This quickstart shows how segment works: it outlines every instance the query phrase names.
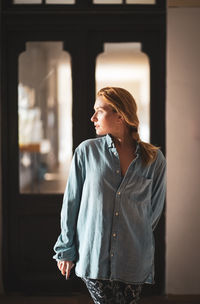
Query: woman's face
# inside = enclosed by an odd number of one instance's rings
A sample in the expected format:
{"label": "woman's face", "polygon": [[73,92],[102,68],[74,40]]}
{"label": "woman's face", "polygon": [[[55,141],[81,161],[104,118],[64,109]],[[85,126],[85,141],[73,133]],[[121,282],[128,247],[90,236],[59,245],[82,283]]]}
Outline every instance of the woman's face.
{"label": "woman's face", "polygon": [[96,130],[96,134],[98,135],[102,135],[109,134],[113,135],[117,133],[122,124],[122,120],[120,114],[114,111],[112,107],[106,102],[102,96],[98,96],[96,100],[94,106],[95,113],[94,114],[91,118],[91,120],[94,124]]}

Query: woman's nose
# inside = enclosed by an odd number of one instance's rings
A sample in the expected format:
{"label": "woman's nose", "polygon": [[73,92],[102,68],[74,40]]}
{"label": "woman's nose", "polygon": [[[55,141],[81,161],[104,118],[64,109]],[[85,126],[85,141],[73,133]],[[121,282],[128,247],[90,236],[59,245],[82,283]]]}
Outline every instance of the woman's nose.
{"label": "woman's nose", "polygon": [[93,122],[97,120],[96,117],[95,112],[91,118],[92,123]]}

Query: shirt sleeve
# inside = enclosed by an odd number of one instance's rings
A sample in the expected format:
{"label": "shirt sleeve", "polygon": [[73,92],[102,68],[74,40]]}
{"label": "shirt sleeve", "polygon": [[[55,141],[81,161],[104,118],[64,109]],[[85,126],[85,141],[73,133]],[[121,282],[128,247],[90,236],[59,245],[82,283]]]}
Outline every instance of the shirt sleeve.
{"label": "shirt sleeve", "polygon": [[77,258],[77,251],[75,243],[76,226],[79,209],[81,198],[84,179],[83,168],[80,156],[76,149],[71,164],[70,171],[65,191],[63,199],[63,203],[61,213],[61,233],[57,240],[57,241],[54,247],[55,255],[52,257],[57,260],[75,261]]}
{"label": "shirt sleeve", "polygon": [[159,155],[158,156],[159,160],[157,166],[156,166],[153,180],[152,191],[152,195],[151,199],[152,209],[151,219],[152,227],[153,231],[155,229],[161,216],[164,205],[165,200],[166,188],[166,161],[161,151],[158,150]]}

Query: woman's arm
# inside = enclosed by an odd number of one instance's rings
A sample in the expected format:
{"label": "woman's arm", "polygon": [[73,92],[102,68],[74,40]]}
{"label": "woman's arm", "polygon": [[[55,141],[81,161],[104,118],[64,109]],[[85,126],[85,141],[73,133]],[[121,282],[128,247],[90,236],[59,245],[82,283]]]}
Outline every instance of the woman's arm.
{"label": "woman's arm", "polygon": [[70,169],[70,171],[66,188],[64,195],[62,208],[61,213],[61,233],[54,247],[55,254],[54,257],[57,261],[76,261],[77,257],[77,250],[75,242],[76,225],[82,193],[82,189],[84,181],[84,175],[83,164],[82,166],[80,155],[76,149],[73,157]]}
{"label": "woman's arm", "polygon": [[152,212],[151,217],[152,229],[154,230],[157,225],[161,215],[164,206],[166,190],[166,161],[161,151],[158,152],[160,152],[159,159],[157,166],[156,166],[153,180],[152,191],[151,203],[152,205]]}

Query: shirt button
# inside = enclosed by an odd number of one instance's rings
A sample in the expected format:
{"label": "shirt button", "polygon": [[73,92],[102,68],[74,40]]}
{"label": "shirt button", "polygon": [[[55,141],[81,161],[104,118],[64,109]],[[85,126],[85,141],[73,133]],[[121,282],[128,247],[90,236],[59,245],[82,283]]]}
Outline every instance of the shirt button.
{"label": "shirt button", "polygon": [[120,214],[117,212],[116,211],[115,216],[118,216]]}
{"label": "shirt button", "polygon": [[119,174],[121,172],[118,170],[115,172]]}
{"label": "shirt button", "polygon": [[113,233],[113,237],[116,237],[116,233]]}

